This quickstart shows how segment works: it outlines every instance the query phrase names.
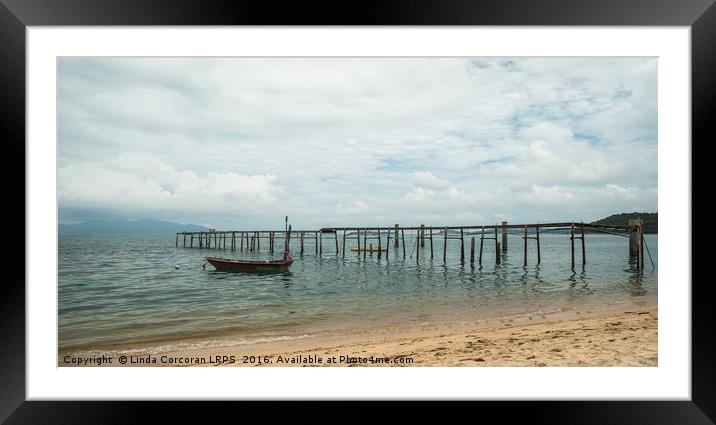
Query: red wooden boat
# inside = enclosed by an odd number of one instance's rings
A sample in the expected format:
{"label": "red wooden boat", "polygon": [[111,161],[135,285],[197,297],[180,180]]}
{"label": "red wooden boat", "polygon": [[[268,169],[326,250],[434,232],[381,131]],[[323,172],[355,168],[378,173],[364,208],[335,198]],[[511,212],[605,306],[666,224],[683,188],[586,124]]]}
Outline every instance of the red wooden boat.
{"label": "red wooden boat", "polygon": [[271,271],[280,270],[287,270],[294,261],[294,259],[288,251],[284,251],[283,258],[279,260],[249,260],[229,259],[217,257],[205,257],[205,260],[215,267],[217,270],[226,271],[263,271],[267,270]]}
{"label": "red wooden boat", "polygon": [[230,259],[218,257],[205,257],[205,260],[212,265],[218,270],[225,271],[273,271],[288,270],[294,260],[289,251],[291,230],[291,226],[288,226],[285,242],[285,248],[282,259],[278,260],[250,260]]}

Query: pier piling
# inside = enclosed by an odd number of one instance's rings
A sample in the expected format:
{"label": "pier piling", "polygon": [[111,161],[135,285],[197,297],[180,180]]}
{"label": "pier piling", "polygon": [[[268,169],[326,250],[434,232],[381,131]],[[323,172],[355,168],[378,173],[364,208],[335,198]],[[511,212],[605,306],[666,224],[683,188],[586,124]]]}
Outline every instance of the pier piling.
{"label": "pier piling", "polygon": [[446,226],[444,229],[444,244],[443,259],[444,263],[446,263],[447,249],[448,230]]}
{"label": "pier piling", "polygon": [[461,227],[460,232],[461,250],[461,263],[464,263],[465,256],[464,243],[463,230]]}
{"label": "pier piling", "polygon": [[419,261],[420,253],[420,230],[418,230],[416,237],[416,261]]}
{"label": "pier piling", "polygon": [[472,237],[471,238],[470,257],[470,263],[473,264],[474,264],[475,244],[475,240],[474,236]]}
{"label": "pier piling", "polygon": [[507,229],[508,222],[506,221],[502,221],[502,251],[507,251],[508,249],[508,227]]}
{"label": "pier piling", "polygon": [[485,237],[484,236],[484,226],[482,226],[481,233],[480,243],[479,256],[479,266],[482,267],[482,266],[483,246]]}
{"label": "pier piling", "polygon": [[405,242],[404,234],[404,230],[402,229],[401,229],[401,236],[403,251],[403,259],[407,258],[406,257]]}
{"label": "pier piling", "polygon": [[524,258],[523,267],[527,267],[527,260],[528,240],[528,229],[526,225],[524,228]]}
{"label": "pier piling", "polygon": [[583,222],[580,228],[581,235],[582,255],[582,261],[583,267],[586,263],[586,256],[585,239],[584,226]]}
{"label": "pier piling", "polygon": [[540,240],[539,231],[539,227],[536,227],[536,233],[537,253],[537,264],[539,265],[541,262]]}
{"label": "pier piling", "polygon": [[382,255],[381,242],[380,229],[377,230],[378,234],[378,258],[380,259]]}
{"label": "pier piling", "polygon": [[431,259],[432,261],[434,257],[433,250],[433,237],[432,228],[429,229],[430,241],[430,253]]}
{"label": "pier piling", "polygon": [[386,245],[386,260],[390,259],[389,258],[390,239],[390,232],[391,234],[390,228],[387,228],[386,231],[387,236]]}
{"label": "pier piling", "polygon": [[346,235],[346,231],[344,228],[343,233],[343,239],[342,244],[343,258],[345,258],[345,253],[346,245],[345,247]]}
{"label": "pier piling", "polygon": [[575,266],[574,249],[574,238],[575,240],[574,231],[574,224],[571,225],[570,232],[571,252],[571,267],[573,271]]}
{"label": "pier piling", "polygon": [[[366,256],[366,252],[365,248],[367,247],[367,229],[368,228],[364,229],[364,233],[363,238],[364,236],[363,243],[364,248],[363,253],[364,254],[363,256],[365,260]],[[372,248],[371,249],[372,251]]]}

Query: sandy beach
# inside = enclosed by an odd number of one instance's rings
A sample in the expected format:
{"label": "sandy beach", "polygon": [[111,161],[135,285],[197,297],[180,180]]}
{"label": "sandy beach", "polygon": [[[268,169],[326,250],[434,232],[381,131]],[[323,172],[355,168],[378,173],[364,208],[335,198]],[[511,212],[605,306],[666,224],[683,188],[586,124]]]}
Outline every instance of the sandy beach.
{"label": "sandy beach", "polygon": [[[132,353],[124,365],[117,364],[116,357],[110,366],[218,366],[261,367],[286,366],[290,367],[313,366],[396,366],[400,367],[443,366],[529,366],[658,366],[657,345],[658,315],[656,306],[631,307],[610,311],[597,310],[575,311],[565,314],[525,317],[519,320],[499,320],[481,323],[454,323],[408,325],[386,329],[375,329],[338,335],[322,335],[289,340],[151,354]],[[61,355],[59,366],[71,366],[63,363]]]}

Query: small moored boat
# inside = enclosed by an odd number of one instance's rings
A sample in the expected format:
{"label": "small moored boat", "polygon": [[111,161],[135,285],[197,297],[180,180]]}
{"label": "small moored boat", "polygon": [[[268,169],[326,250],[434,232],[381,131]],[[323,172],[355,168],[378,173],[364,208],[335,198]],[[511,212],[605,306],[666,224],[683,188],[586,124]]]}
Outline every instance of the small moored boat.
{"label": "small moored boat", "polygon": [[215,267],[217,270],[226,271],[250,271],[273,270],[287,270],[294,261],[294,259],[288,251],[284,251],[283,258],[278,260],[249,260],[229,259],[217,257],[205,257],[205,260]]}
{"label": "small moored boat", "polygon": [[285,248],[282,259],[276,260],[252,260],[230,259],[219,257],[205,257],[205,260],[218,270],[225,271],[273,271],[286,270],[290,267],[294,260],[289,251],[291,230],[291,226],[287,226],[285,242]]}

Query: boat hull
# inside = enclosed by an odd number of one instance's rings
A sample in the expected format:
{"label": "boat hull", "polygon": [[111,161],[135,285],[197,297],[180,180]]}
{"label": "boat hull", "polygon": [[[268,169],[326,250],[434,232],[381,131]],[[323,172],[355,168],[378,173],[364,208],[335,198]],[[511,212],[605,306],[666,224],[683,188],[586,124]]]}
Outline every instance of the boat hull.
{"label": "boat hull", "polygon": [[211,257],[205,257],[206,261],[208,262],[218,270],[223,271],[279,271],[288,270],[293,262],[293,259],[287,260],[263,261],[237,260]]}

